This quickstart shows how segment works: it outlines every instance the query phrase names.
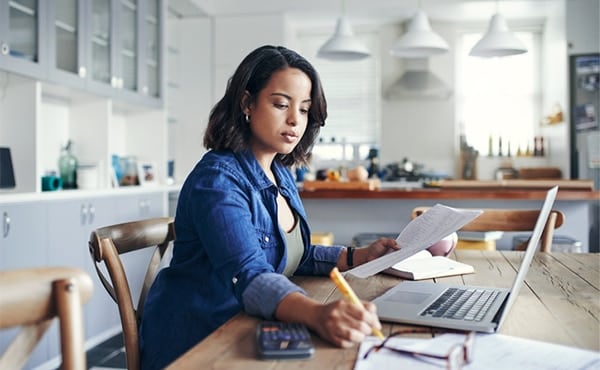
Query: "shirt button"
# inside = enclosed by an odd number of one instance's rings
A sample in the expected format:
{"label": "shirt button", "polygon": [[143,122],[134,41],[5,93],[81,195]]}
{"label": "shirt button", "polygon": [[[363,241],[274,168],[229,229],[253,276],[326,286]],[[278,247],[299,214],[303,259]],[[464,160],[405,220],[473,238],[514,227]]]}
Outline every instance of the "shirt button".
{"label": "shirt button", "polygon": [[264,238],[265,242],[269,242],[269,240],[270,240],[268,236],[265,236]]}
{"label": "shirt button", "polygon": [[238,281],[239,280],[235,277],[233,277],[232,280],[233,284],[236,284]]}

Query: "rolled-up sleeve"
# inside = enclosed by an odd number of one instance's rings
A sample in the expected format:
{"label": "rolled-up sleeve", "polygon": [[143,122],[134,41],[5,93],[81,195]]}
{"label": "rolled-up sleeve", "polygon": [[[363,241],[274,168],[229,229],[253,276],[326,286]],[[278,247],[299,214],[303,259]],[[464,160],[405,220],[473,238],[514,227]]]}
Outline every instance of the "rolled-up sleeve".
{"label": "rolled-up sleeve", "polygon": [[[255,277],[248,285],[242,294],[242,298],[244,309],[248,314],[262,317],[266,319],[273,319],[277,306],[282,299],[289,294],[296,292],[307,295],[303,289],[293,283],[286,276],[276,273],[264,273]],[[265,292],[265,287],[268,287],[268,293]]]}
{"label": "rolled-up sleeve", "polygon": [[328,246],[312,245],[309,251],[309,255],[298,268],[295,273],[295,275],[328,275],[331,270],[336,266],[340,255],[345,247],[343,246]]}

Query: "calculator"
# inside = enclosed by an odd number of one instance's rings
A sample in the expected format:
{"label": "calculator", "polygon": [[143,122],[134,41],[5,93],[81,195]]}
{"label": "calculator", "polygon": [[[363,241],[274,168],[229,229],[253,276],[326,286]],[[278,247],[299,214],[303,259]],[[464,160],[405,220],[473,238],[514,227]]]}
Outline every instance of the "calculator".
{"label": "calculator", "polygon": [[258,324],[256,334],[257,339],[258,355],[260,359],[299,359],[312,357],[314,350],[309,331],[305,325],[298,323],[294,323],[274,321],[264,321]]}

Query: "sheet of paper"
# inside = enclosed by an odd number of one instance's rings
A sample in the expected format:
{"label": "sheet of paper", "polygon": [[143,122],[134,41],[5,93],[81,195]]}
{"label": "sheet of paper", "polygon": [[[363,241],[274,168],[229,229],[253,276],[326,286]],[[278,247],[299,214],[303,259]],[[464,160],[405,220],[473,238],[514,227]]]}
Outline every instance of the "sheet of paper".
{"label": "sheet of paper", "polygon": [[[519,369],[572,370],[590,370],[600,368],[600,352],[586,350],[555,344],[498,334],[477,334],[473,346],[473,359],[471,363],[463,366],[464,370],[484,369],[489,370]],[[382,341],[374,337],[368,337],[360,346],[354,370],[379,370],[389,368],[420,370],[445,368],[445,360],[438,360],[423,356],[417,356],[405,355],[383,350],[370,354],[367,359],[363,359],[365,352],[374,345],[378,344]],[[461,334],[443,334],[431,339],[409,338],[404,337],[392,338],[389,342],[393,347],[432,354],[446,355],[451,346],[464,343],[465,336]]]}
{"label": "sheet of paper", "polygon": [[366,278],[382,271],[428,247],[454,232],[481,214],[482,210],[461,209],[457,209],[439,204],[437,204],[426,212],[412,220],[401,232],[396,240],[402,249],[398,250],[366,263],[348,271],[348,273],[352,274],[360,278]]}

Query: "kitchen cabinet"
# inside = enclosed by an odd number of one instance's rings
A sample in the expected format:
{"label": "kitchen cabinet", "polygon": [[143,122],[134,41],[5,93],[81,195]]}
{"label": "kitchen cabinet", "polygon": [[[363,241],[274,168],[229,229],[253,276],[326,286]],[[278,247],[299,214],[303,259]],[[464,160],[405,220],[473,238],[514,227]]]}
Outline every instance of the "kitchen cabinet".
{"label": "kitchen cabinet", "polygon": [[46,34],[48,38],[48,80],[54,82],[71,87],[84,88],[87,74],[87,63],[85,49],[85,42],[86,0],[47,0],[46,25]]}
{"label": "kitchen cabinet", "polygon": [[84,0],[12,1],[0,0],[0,41],[5,44],[6,55],[0,55],[0,68],[15,73],[1,75],[3,86],[3,97],[0,101],[0,146],[11,147],[17,185],[11,192],[16,193],[41,192],[41,176],[56,170],[59,150],[69,139],[75,143],[74,153],[80,164],[96,166],[100,178],[98,188],[111,188],[111,159],[113,155],[137,157],[140,162],[154,163],[159,183],[164,183],[167,158],[167,117],[162,105],[163,93],[162,51],[163,47],[163,20],[166,2],[159,0],[132,1],[124,0],[88,1]]}
{"label": "kitchen cabinet", "polygon": [[45,23],[44,17],[48,5],[46,1],[38,0],[0,0],[0,69],[39,78],[45,77],[48,60],[47,50],[44,43]]}
{"label": "kitchen cabinet", "polygon": [[102,95],[116,97],[133,103],[156,107],[161,107],[163,103],[163,55],[164,1],[156,0],[137,1],[133,0],[107,0],[92,2],[87,16],[90,20],[87,32],[87,57],[89,61],[91,73],[86,85],[89,91]]}
{"label": "kitchen cabinet", "polygon": [[127,222],[142,219],[156,217],[161,217],[165,215],[165,200],[167,195],[163,192],[158,192],[154,193],[145,193],[140,195],[123,198],[119,203],[119,213],[121,217],[121,222]]}
{"label": "kitchen cabinet", "polygon": [[[94,291],[91,298],[84,307],[84,330],[86,342],[96,344],[120,332],[120,319],[117,306],[106,292],[99,279],[87,247],[90,234],[93,230],[103,226],[150,217],[166,216],[166,192],[158,190],[139,194],[134,193],[96,196],[76,196],[78,192],[73,192],[75,199],[58,199],[41,201],[29,201],[0,204],[0,270],[26,267],[45,266],[69,266],[82,269],[90,275],[94,284]],[[50,361],[55,361],[60,352],[58,337],[58,323],[54,322],[39,343],[25,368],[33,368]],[[126,271],[132,278],[131,289],[134,294],[140,291],[152,250],[129,253],[123,257],[123,264]],[[9,330],[0,332],[0,353],[5,349],[17,330]]]}
{"label": "kitchen cabinet", "polygon": [[[8,205],[0,205],[0,221],[1,225],[0,238],[0,271],[10,269],[45,266],[47,253],[45,241],[46,220],[45,205],[38,203],[15,203]],[[50,341],[49,336],[44,336],[34,350],[26,365],[27,368],[32,368],[44,362],[48,357],[48,349]],[[11,342],[18,330],[14,329],[0,331],[0,353],[3,353],[7,345]]]}
{"label": "kitchen cabinet", "polygon": [[46,0],[0,0],[0,69],[71,88],[75,88],[124,102],[158,108],[162,107],[164,98],[163,57],[164,14],[166,10],[166,0]]}
{"label": "kitchen cabinet", "polygon": [[[111,196],[107,198],[92,198],[53,202],[48,203],[48,229],[47,233],[48,265],[53,266],[63,265],[81,268],[89,274],[94,284],[94,293],[83,309],[85,338],[89,338],[106,336],[106,331],[119,326],[119,316],[114,303],[104,290],[91,261],[87,246],[91,231],[114,221],[114,208],[117,200]],[[49,350],[53,356],[59,353],[58,342]],[[52,337],[57,329],[56,324],[49,333]]]}

